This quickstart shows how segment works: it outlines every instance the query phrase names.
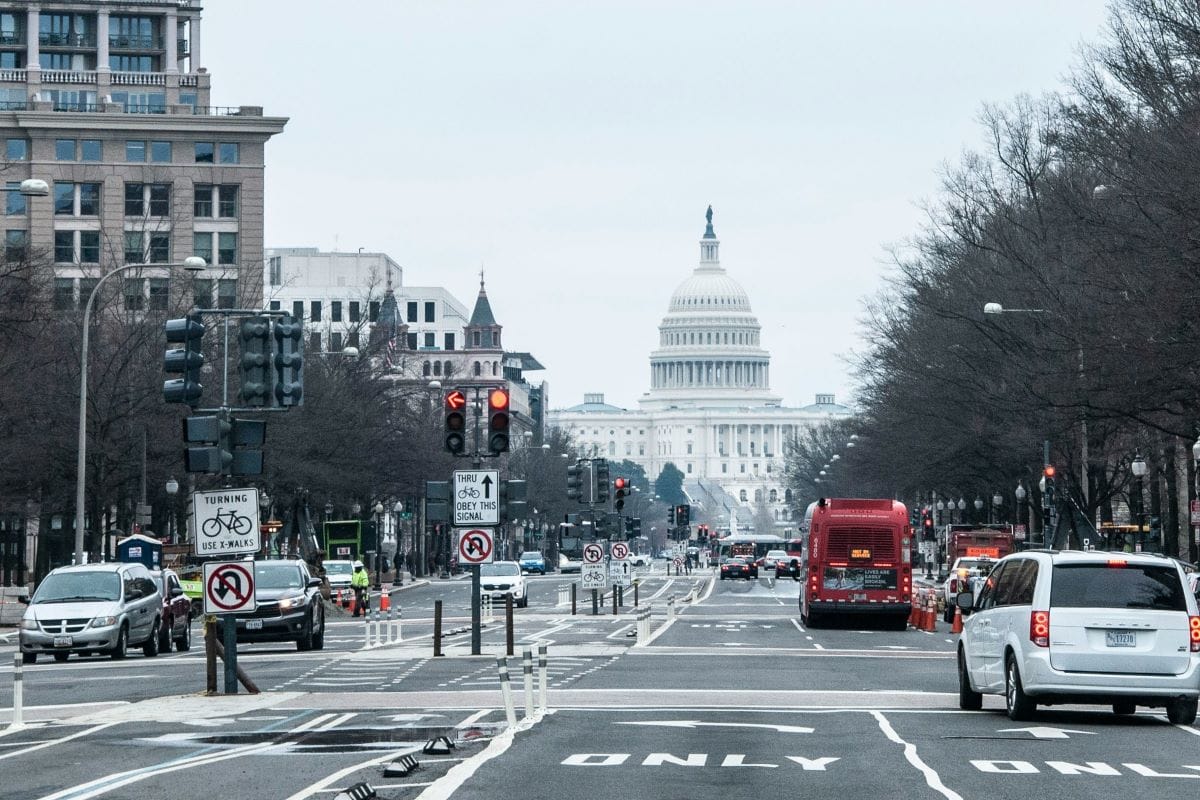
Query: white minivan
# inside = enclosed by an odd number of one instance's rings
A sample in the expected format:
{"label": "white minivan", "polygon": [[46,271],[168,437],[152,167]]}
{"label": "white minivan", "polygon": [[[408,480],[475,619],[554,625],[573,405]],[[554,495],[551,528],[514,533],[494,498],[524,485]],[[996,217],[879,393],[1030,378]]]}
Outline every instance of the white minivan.
{"label": "white minivan", "polygon": [[1014,553],[999,561],[976,596],[969,592],[957,594],[956,603],[966,616],[958,647],[959,707],[970,711],[982,708],[982,694],[1003,694],[1010,719],[1030,720],[1039,704],[1110,704],[1116,714],[1132,714],[1137,706],[1164,707],[1171,723],[1190,724],[1196,719],[1200,682],[1200,616],[1195,595],[1188,591],[1186,576],[1177,561],[1153,554],[1062,551],[1044,551]]}

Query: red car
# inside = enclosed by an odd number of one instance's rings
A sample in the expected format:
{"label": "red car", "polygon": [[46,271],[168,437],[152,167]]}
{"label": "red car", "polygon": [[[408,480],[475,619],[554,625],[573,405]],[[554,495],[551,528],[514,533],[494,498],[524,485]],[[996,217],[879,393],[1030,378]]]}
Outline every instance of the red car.
{"label": "red car", "polygon": [[720,580],[739,578],[754,579],[758,577],[758,566],[753,560],[742,557],[730,557],[720,564]]}
{"label": "red car", "polygon": [[191,601],[184,593],[178,576],[173,570],[165,569],[150,572],[163,598],[163,603],[159,633],[159,653],[170,653],[172,641],[180,652],[189,651],[191,643]]}

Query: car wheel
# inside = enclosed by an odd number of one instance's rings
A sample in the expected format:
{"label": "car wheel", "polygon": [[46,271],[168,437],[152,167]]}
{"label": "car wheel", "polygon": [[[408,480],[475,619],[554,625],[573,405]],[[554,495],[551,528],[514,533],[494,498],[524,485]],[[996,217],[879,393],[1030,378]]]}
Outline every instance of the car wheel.
{"label": "car wheel", "polygon": [[61,652],[63,653],[54,653],[53,656],[55,661],[60,663],[68,661],[69,653]]}
{"label": "car wheel", "polygon": [[126,626],[122,625],[119,631],[117,642],[109,652],[110,657],[114,660],[120,660],[126,658],[128,643],[128,636]]}
{"label": "car wheel", "polygon": [[174,642],[177,650],[180,652],[186,652],[190,650],[191,642],[191,622],[190,617],[184,627],[183,634],[179,637],[175,638]]}
{"label": "car wheel", "polygon": [[1168,720],[1173,724],[1182,725],[1190,725],[1195,722],[1197,715],[1197,709],[1198,701],[1196,697],[1174,699],[1168,702],[1166,708]]}
{"label": "car wheel", "polygon": [[321,612],[319,631],[314,633],[312,637],[312,646],[314,650],[324,650],[324,637],[326,629],[323,608]]}
{"label": "car wheel", "polygon": [[523,596],[518,604],[518,607],[523,608],[528,608],[528,595]]}
{"label": "car wheel", "polygon": [[296,640],[297,649],[300,651],[307,651],[313,649],[313,637],[314,633],[313,628],[314,623],[313,618],[313,612],[306,616],[300,636]]}
{"label": "car wheel", "polygon": [[161,653],[169,653],[171,649],[173,624],[172,620],[163,620],[159,628],[157,650]]}
{"label": "car wheel", "polygon": [[22,664],[35,664],[37,660],[37,653],[33,652],[26,652],[22,654]]}
{"label": "car wheel", "polygon": [[802,622],[806,628],[820,628],[822,623],[821,617],[815,612],[809,612],[807,616],[802,615]]}
{"label": "car wheel", "polygon": [[1007,716],[1014,721],[1028,721],[1034,717],[1036,710],[1036,703],[1029,698],[1024,692],[1016,659],[1010,654],[1006,660],[1005,673],[1005,695]]}
{"label": "car wheel", "polygon": [[949,624],[953,624],[954,612],[954,608],[947,602],[943,615],[943,621]]}
{"label": "car wheel", "polygon": [[156,657],[159,652],[159,639],[160,623],[157,619],[151,634],[142,645],[142,650],[145,657],[149,658]]}
{"label": "car wheel", "polygon": [[982,709],[982,694],[973,690],[970,685],[969,677],[966,666],[965,655],[961,647],[958,656],[959,706],[961,710],[977,711]]}
{"label": "car wheel", "polygon": [[1122,716],[1131,715],[1135,713],[1136,709],[1136,704],[1131,701],[1119,701],[1112,704],[1113,713]]}

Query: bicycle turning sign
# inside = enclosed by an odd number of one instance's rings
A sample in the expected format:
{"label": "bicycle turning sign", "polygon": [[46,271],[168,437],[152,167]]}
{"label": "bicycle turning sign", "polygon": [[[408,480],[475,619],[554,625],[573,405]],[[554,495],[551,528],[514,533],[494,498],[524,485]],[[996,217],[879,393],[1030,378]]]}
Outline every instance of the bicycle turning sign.
{"label": "bicycle turning sign", "polygon": [[259,552],[261,545],[259,522],[259,499],[258,490],[254,488],[232,489],[193,493],[193,514],[195,555],[208,556]]}

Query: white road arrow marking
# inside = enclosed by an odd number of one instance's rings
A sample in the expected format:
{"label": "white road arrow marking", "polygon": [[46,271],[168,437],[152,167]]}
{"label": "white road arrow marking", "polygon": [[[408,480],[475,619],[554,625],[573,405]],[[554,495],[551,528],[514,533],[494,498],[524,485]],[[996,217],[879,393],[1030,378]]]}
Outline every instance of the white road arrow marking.
{"label": "white road arrow marking", "polygon": [[1032,737],[1040,739],[1068,739],[1071,733],[1078,734],[1095,735],[1094,732],[1083,731],[1071,729],[1061,729],[1052,727],[1036,726],[1030,727],[997,730],[998,733],[1011,732],[1028,732]]}
{"label": "white road arrow marking", "polygon": [[715,727],[763,728],[784,733],[813,733],[814,729],[809,727],[750,723],[735,723],[713,722],[690,720],[661,720],[657,721],[622,721],[615,723],[622,725],[653,726],[680,728]]}

